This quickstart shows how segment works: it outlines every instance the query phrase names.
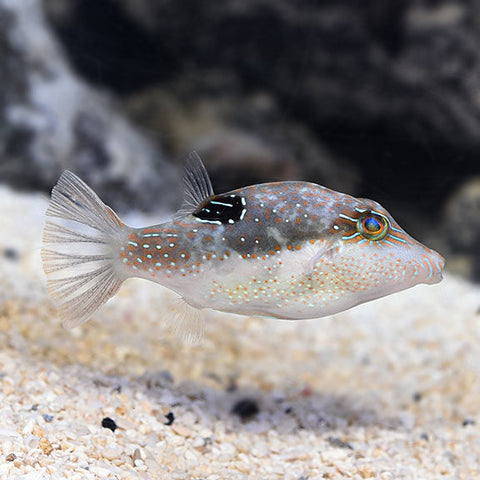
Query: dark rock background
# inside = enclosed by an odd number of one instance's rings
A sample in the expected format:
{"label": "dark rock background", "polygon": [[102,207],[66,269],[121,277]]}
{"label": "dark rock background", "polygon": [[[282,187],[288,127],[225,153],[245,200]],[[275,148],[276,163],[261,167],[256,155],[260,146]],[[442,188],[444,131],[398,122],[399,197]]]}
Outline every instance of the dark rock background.
{"label": "dark rock background", "polygon": [[[218,191],[250,183],[283,179],[304,179],[381,202],[408,231],[449,256],[449,265],[471,278],[480,279],[480,191],[472,179],[480,173],[480,3],[466,0],[334,0],[330,1],[252,0],[182,0],[29,0],[14,8],[5,0],[0,0],[0,23],[4,37],[0,41],[0,73],[5,84],[0,96],[0,171],[3,179],[17,185],[46,190],[66,165],[81,174],[116,208],[172,209],[179,203],[178,164],[193,147],[203,156]],[[28,39],[18,44],[19,30]],[[46,90],[57,100],[50,103]],[[38,35],[50,39],[39,43]]]}
{"label": "dark rock background", "polygon": [[[71,168],[102,193],[105,199],[119,208],[151,208],[153,197],[166,208],[174,208],[182,197],[176,186],[179,182],[178,170],[165,161],[165,155],[160,144],[147,137],[126,116],[120,101],[106,90],[91,86],[78,74],[73,71],[61,45],[57,40],[45,19],[41,2],[37,0],[16,2],[0,0],[0,179],[17,187],[48,191],[64,169]],[[154,174],[161,169],[163,174]]]}

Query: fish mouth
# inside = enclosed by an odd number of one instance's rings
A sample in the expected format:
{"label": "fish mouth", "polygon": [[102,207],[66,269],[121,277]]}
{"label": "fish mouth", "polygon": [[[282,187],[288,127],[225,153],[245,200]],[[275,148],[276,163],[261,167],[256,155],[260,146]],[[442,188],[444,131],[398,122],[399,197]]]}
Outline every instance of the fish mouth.
{"label": "fish mouth", "polygon": [[425,283],[428,284],[436,284],[442,281],[443,277],[443,275],[441,271],[439,271],[430,276],[429,277]]}
{"label": "fish mouth", "polygon": [[431,250],[428,255],[425,255],[422,263],[423,263],[424,270],[427,275],[423,283],[428,284],[435,284],[440,282],[443,278],[443,270],[445,265],[445,261],[443,257],[435,251]]}

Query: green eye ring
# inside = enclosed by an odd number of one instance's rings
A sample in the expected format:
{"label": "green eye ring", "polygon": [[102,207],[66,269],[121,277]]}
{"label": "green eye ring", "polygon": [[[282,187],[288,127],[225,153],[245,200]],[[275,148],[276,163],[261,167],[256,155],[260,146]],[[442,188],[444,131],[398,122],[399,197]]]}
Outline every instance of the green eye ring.
{"label": "green eye ring", "polygon": [[358,218],[356,226],[357,232],[361,234],[365,239],[377,241],[382,239],[388,234],[390,226],[388,220],[382,215],[377,214],[372,212],[365,212],[362,216]]}

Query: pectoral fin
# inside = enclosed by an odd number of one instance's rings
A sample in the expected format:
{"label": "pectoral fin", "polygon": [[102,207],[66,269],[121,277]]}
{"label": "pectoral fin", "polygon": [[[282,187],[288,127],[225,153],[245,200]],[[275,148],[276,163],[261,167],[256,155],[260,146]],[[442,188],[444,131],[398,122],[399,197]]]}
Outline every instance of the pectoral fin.
{"label": "pectoral fin", "polygon": [[306,276],[312,275],[314,271],[316,265],[323,263],[331,263],[335,254],[338,247],[334,243],[330,242],[325,242],[324,244],[318,245],[313,245],[309,246],[310,249],[308,253],[311,254],[310,256],[304,272]]}

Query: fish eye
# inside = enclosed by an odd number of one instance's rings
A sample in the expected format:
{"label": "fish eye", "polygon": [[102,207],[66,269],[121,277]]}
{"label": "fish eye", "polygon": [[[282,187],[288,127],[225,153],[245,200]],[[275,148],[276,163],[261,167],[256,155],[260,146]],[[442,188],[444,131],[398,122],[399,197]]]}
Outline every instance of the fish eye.
{"label": "fish eye", "polygon": [[361,235],[370,240],[380,240],[384,238],[387,234],[389,230],[389,224],[388,220],[384,217],[380,215],[375,214],[371,212],[368,212],[358,219],[357,224],[357,230]]}

